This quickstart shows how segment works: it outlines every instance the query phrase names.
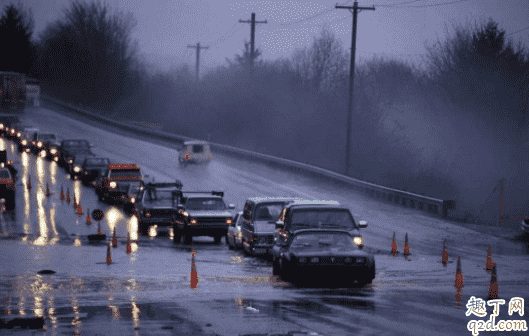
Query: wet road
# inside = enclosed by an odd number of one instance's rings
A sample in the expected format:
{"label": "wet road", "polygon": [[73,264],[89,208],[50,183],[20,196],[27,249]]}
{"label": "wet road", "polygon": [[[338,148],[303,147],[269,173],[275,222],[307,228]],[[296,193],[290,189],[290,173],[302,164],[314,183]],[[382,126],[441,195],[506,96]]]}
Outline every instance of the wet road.
{"label": "wet road", "polygon": [[[118,208],[99,202],[94,190],[69,179],[62,168],[33,155],[19,154],[11,141],[0,139],[0,147],[5,148],[19,170],[16,210],[1,217],[0,266],[0,304],[3,320],[9,320],[17,316],[47,316],[45,335],[77,334],[90,335],[100,334],[147,335],[215,334],[224,335],[307,333],[316,335],[405,335],[416,334],[445,335],[452,334],[471,335],[466,326],[470,320],[488,320],[492,307],[487,307],[487,317],[465,316],[467,302],[471,296],[486,298],[491,275],[484,269],[488,245],[492,246],[493,257],[498,269],[499,296],[506,301],[496,320],[527,320],[526,316],[508,315],[507,306],[512,297],[528,297],[529,279],[529,261],[527,244],[515,239],[515,233],[504,228],[485,228],[465,227],[417,212],[367,199],[342,185],[258,164],[217,155],[209,167],[178,168],[176,153],[177,144],[165,146],[86,124],[42,108],[27,114],[28,122],[44,131],[54,132],[63,138],[86,138],[95,144],[94,152],[115,162],[134,162],[157,181],[183,180],[185,190],[224,190],[226,203],[235,203],[237,212],[249,196],[297,196],[319,199],[334,199],[350,207],[358,218],[369,221],[368,228],[363,231],[368,249],[376,254],[377,275],[373,285],[362,289],[324,289],[298,288],[271,275],[271,263],[266,260],[244,256],[241,252],[231,251],[224,244],[215,245],[212,238],[196,238],[191,246],[173,245],[170,233],[152,237],[136,236],[137,223]],[[106,265],[106,245],[88,245],[87,235],[97,232],[97,224],[86,225],[86,210],[103,209],[106,215],[102,223],[103,232],[110,236],[115,226],[120,246],[111,249],[113,264]],[[411,257],[406,260],[400,255],[393,259],[389,254],[394,229],[402,251],[404,232],[409,236]],[[457,255],[462,257],[464,287],[459,298],[453,286]],[[61,187],[79,199],[85,214],[77,217],[72,204],[59,199]],[[191,288],[191,249],[196,250],[197,287]],[[445,267],[440,263],[444,237],[448,239],[449,265]],[[128,231],[132,235],[132,253],[127,255],[124,242]],[[42,276],[36,273],[44,269],[54,270],[55,274]],[[46,198],[46,183],[53,194]],[[504,331],[513,335],[527,332]],[[31,177],[32,189],[26,188]]]}

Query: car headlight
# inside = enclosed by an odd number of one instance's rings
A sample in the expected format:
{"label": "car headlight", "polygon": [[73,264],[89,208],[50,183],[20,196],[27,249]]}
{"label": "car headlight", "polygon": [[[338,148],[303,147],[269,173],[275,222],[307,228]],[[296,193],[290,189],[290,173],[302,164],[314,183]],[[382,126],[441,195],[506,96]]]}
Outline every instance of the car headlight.
{"label": "car headlight", "polygon": [[41,157],[46,157],[46,152],[45,151],[41,151],[40,154]]}
{"label": "car headlight", "polygon": [[301,257],[300,259],[299,257],[299,262],[302,263],[306,263],[307,262],[307,258],[303,257]]}
{"label": "car headlight", "polygon": [[319,262],[319,258],[318,257],[314,257],[309,260],[313,263],[318,263]]}
{"label": "car headlight", "polygon": [[117,187],[117,183],[113,181],[111,183],[110,181],[109,187],[113,189]]}
{"label": "car headlight", "polygon": [[356,258],[355,261],[357,264],[361,264],[365,263],[365,258]]}
{"label": "car headlight", "polygon": [[227,218],[225,222],[227,225],[231,225],[233,221],[232,220],[231,218]]}
{"label": "car headlight", "polygon": [[74,161],[70,158],[68,161],[68,164],[72,164],[73,162]]}
{"label": "car headlight", "polygon": [[348,257],[347,257],[344,259],[345,263],[351,263],[352,262],[352,258]]}
{"label": "car headlight", "polygon": [[4,127],[4,125],[2,124],[0,124],[0,129],[3,129]]}
{"label": "car headlight", "polygon": [[21,135],[21,133],[19,131],[17,134],[17,137],[20,137]]}
{"label": "car headlight", "polygon": [[75,166],[74,168],[74,172],[79,173],[81,170],[82,169],[78,166]]}
{"label": "car headlight", "polygon": [[135,203],[136,200],[135,197],[131,197],[130,201],[131,203]]}
{"label": "car headlight", "polygon": [[193,218],[190,219],[190,224],[192,225],[196,225],[197,224],[197,220]]}
{"label": "car headlight", "polygon": [[242,238],[243,236],[243,235],[242,231],[238,231],[240,232],[237,232],[237,238]]}
{"label": "car headlight", "polygon": [[57,149],[56,148],[52,148],[51,150],[50,148],[50,153],[53,155],[57,153]]}
{"label": "car headlight", "polygon": [[27,145],[27,141],[25,140],[23,140],[22,143],[22,145],[25,145],[23,146]]}
{"label": "car headlight", "polygon": [[37,144],[37,145],[39,148],[42,147],[42,142],[39,141]]}
{"label": "car headlight", "polygon": [[363,241],[363,237],[354,237],[353,241],[355,245],[357,245],[359,247],[363,247],[364,243]]}

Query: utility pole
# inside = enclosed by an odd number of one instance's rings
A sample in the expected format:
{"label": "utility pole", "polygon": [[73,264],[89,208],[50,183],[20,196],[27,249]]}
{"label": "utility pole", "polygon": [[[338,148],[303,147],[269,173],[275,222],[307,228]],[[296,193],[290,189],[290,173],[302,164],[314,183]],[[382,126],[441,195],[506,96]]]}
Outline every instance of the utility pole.
{"label": "utility pole", "polygon": [[210,47],[201,47],[199,42],[198,44],[197,42],[196,46],[192,46],[188,45],[188,48],[196,48],[196,80],[197,84],[199,80],[199,61],[200,49],[207,49]]}
{"label": "utility pole", "polygon": [[348,110],[348,114],[346,144],[346,175],[349,175],[350,171],[350,158],[351,142],[352,128],[353,106],[354,77],[355,59],[356,36],[357,24],[357,15],[359,11],[364,10],[375,10],[375,7],[358,7],[358,3],[359,2],[355,1],[353,7],[347,6],[335,6],[335,8],[340,9],[349,9],[353,15],[352,40],[350,68],[349,98]]}
{"label": "utility pole", "polygon": [[255,21],[255,13],[251,13],[251,19],[252,20],[248,21],[239,20],[240,23],[250,23],[251,25],[251,40],[250,69],[251,73],[253,76],[254,60],[254,55],[255,35],[255,24],[258,23],[267,23],[267,21]]}

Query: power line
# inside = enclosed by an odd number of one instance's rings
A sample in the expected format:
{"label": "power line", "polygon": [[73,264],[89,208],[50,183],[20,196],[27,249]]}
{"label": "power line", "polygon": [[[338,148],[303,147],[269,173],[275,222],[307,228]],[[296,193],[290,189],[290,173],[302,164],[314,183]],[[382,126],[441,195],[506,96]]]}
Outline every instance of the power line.
{"label": "power line", "polygon": [[415,3],[413,2],[425,1],[423,0],[412,0],[414,1],[410,1],[398,3],[383,5],[376,5],[379,7],[391,7],[400,5],[404,4]]}
{"label": "power line", "polygon": [[[335,8],[333,5],[332,7],[310,17],[296,21],[288,23],[280,23],[280,25],[284,26],[288,26],[299,23],[304,22],[310,20],[319,16],[330,12],[334,10]],[[351,2],[351,0],[349,0],[345,2],[340,5],[344,5]]]}
{"label": "power line", "polygon": [[505,35],[508,36],[524,31],[529,29],[529,27],[526,27],[526,28],[519,30]]}
{"label": "power line", "polygon": [[455,1],[442,3],[432,4],[427,5],[411,6],[403,6],[397,8],[420,8],[427,7],[440,6],[452,4],[468,1],[470,0],[459,0]]}
{"label": "power line", "polygon": [[237,26],[238,23],[235,23],[226,33],[212,43],[213,46],[217,44],[218,41],[222,39],[236,26]]}

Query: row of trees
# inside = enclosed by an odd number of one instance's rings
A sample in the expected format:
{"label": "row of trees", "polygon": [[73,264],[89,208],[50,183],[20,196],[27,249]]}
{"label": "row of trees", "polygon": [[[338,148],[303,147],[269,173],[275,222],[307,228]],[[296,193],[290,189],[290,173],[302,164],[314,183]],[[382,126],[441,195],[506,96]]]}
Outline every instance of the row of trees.
{"label": "row of trees", "polygon": [[[112,11],[100,2],[73,2],[65,11],[62,18],[48,25],[35,43],[36,57],[32,69],[40,78],[46,91],[80,104],[104,110],[113,117],[163,123],[166,130],[198,138],[203,138],[312,164],[343,173],[349,72],[349,52],[327,26],[311,45],[296,51],[288,58],[264,62],[259,49],[255,54],[255,69],[252,78],[248,68],[250,61],[249,43],[245,43],[244,52],[204,75],[200,83],[195,83],[193,71],[184,66],[165,73],[151,73],[140,60],[136,43],[131,37],[134,26],[133,17]],[[355,82],[352,174],[355,178],[444,199],[455,199],[468,216],[478,214],[498,179],[517,173],[513,169],[520,163],[514,154],[526,142],[523,135],[527,128],[529,80],[529,56],[521,45],[515,46],[493,20],[471,26],[457,26],[447,31],[446,38],[428,46],[424,68],[419,69],[406,62],[377,57],[356,65]],[[18,17],[11,6],[11,17]]]}

